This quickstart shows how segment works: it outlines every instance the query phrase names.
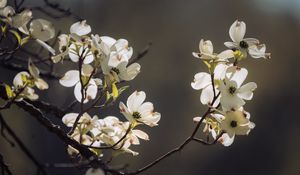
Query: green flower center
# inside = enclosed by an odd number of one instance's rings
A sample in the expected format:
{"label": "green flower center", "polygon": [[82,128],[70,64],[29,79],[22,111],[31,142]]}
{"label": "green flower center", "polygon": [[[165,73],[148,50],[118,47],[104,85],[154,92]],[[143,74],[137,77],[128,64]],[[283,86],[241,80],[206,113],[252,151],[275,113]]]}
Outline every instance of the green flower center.
{"label": "green flower center", "polygon": [[120,73],[119,69],[116,68],[112,68],[111,71],[116,72],[114,73],[119,74]]}
{"label": "green flower center", "polygon": [[249,47],[248,43],[244,41],[241,41],[239,44],[241,48],[246,49]]}
{"label": "green flower center", "polygon": [[229,90],[228,90],[230,94],[234,94],[236,91],[236,87],[231,86],[230,88],[229,86]]}
{"label": "green flower center", "polygon": [[237,127],[237,121],[233,121],[235,120],[231,121],[230,126],[233,128]]}
{"label": "green flower center", "polygon": [[141,118],[141,114],[138,112],[133,112],[132,116],[136,119],[137,119]]}

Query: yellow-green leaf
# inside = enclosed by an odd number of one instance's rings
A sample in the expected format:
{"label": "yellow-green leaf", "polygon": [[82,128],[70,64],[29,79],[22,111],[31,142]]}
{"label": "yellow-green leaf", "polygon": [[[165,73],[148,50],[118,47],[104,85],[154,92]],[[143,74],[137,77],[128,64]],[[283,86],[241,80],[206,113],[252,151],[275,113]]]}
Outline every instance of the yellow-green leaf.
{"label": "yellow-green leaf", "polygon": [[116,85],[116,83],[113,83],[112,86],[112,95],[114,100],[118,98],[119,95],[119,91]]}
{"label": "yellow-green leaf", "polygon": [[6,83],[5,86],[5,88],[7,96],[9,99],[13,97],[14,97],[15,94],[14,93],[10,86],[9,87]]}
{"label": "yellow-green leaf", "polygon": [[21,45],[22,41],[22,39],[20,35],[17,31],[13,30],[9,30],[9,32],[13,34],[18,42],[19,45]]}

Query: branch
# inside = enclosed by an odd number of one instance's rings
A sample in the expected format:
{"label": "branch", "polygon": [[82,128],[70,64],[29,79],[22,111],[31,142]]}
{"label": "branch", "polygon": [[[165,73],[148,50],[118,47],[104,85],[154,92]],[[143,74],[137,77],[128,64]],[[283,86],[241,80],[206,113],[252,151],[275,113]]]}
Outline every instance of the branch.
{"label": "branch", "polygon": [[0,156],[0,163],[1,171],[2,175],[6,174],[5,173],[6,171],[8,175],[13,175],[9,168],[9,167],[5,162],[3,157],[1,153]]}
{"label": "branch", "polygon": [[2,125],[2,127],[4,127],[8,133],[15,141],[19,146],[20,148],[27,156],[37,167],[43,174],[47,174],[43,167],[43,166],[34,156],[30,151],[25,145],[22,141],[16,134],[13,130],[6,122],[3,117],[1,113],[0,114],[0,121]]}

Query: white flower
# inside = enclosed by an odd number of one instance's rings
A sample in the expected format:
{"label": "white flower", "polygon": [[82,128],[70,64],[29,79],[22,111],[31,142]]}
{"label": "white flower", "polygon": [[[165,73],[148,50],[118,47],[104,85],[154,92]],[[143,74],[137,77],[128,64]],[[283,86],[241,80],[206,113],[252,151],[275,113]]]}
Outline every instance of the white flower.
{"label": "white flower", "polygon": [[104,59],[101,63],[101,67],[104,75],[106,75],[106,80],[110,82],[114,82],[115,81],[119,82],[123,80],[128,81],[132,80],[133,79],[140,73],[140,69],[141,67],[138,63],[134,63],[130,65],[127,67],[128,62],[122,62],[115,67],[109,66],[108,63],[108,59]]}
{"label": "white flower", "polygon": [[255,124],[249,121],[250,115],[250,114],[244,111],[237,110],[235,111],[230,111],[226,112],[225,117],[220,123],[221,128],[227,133],[230,138],[232,138],[236,135],[248,135],[251,129],[255,128]]}
{"label": "white flower", "polygon": [[0,0],[0,8],[4,8],[7,4],[7,0]]}
{"label": "white flower", "polygon": [[[99,79],[90,78],[91,75],[94,69],[91,65],[84,64],[83,66],[82,64],[82,76],[81,78],[85,87],[84,92],[85,90],[84,97],[84,101],[82,102],[87,103],[89,100],[94,99],[95,99],[97,94],[98,88],[97,86],[99,83],[102,84],[102,81]],[[59,80],[60,84],[66,87],[70,87],[75,86],[74,91],[75,98],[81,103],[82,97],[81,91],[82,87],[80,80],[80,76],[79,71],[75,70],[71,70],[67,72],[66,72],[64,76]]]}
{"label": "white flower", "polygon": [[122,102],[120,102],[119,107],[122,114],[126,117],[129,122],[134,123],[143,123],[152,127],[152,126],[156,126],[161,117],[160,113],[152,111],[154,110],[153,104],[150,102],[146,102],[144,103],[146,96],[145,92],[141,91],[140,92],[136,91],[128,97],[127,102],[127,106]]}
{"label": "white flower", "polygon": [[[97,126],[97,122],[98,118],[96,115],[92,118],[88,113],[83,113],[78,122],[78,124],[81,126],[77,126],[82,128],[80,129],[85,129],[86,132],[91,130],[93,128]],[[73,127],[74,124],[79,114],[77,113],[69,113],[65,115],[64,115],[62,119],[62,122],[68,127]]]}
{"label": "white flower", "polygon": [[242,21],[240,21],[236,20],[231,26],[229,32],[230,38],[231,38],[233,42],[224,42],[225,46],[231,49],[236,49],[241,50],[245,57],[246,56],[248,52],[250,56],[254,58],[269,58],[270,56],[270,54],[265,52],[266,49],[264,44],[260,44],[258,39],[252,38],[244,38],[246,31],[246,24]]}
{"label": "white flower", "polygon": [[86,175],[105,175],[104,171],[100,168],[89,168],[85,174]]}
{"label": "white flower", "polygon": [[29,86],[29,83],[31,86],[31,80],[30,82],[31,77],[29,73],[24,71],[22,72],[20,72],[14,77],[13,82],[14,87],[17,91],[21,91],[22,89],[22,92],[16,100],[19,101],[23,100],[23,98],[27,98],[31,100],[37,100],[39,96],[36,94],[35,93],[34,89]]}
{"label": "white flower", "polygon": [[[191,84],[192,88],[196,90],[202,90],[200,97],[200,100],[202,104],[212,105],[212,102],[214,98],[214,94],[213,87],[210,74],[203,72],[199,72],[201,73],[197,73],[194,77],[194,81]],[[213,106],[217,106],[219,103],[220,98],[217,98],[213,105]],[[215,94],[217,95],[219,92],[215,85]]]}
{"label": "white flower", "polygon": [[203,41],[205,40],[201,39],[199,45],[199,47],[200,53],[192,52],[194,53],[192,53],[194,57],[199,58],[206,60],[211,60],[226,61],[227,59],[232,58],[234,57],[233,52],[232,50],[226,50],[222,52],[219,54],[214,53],[213,50],[213,45],[211,41],[209,40]]}
{"label": "white flower", "polygon": [[47,81],[46,83],[43,79],[42,80],[39,76],[40,71],[39,70],[34,64],[30,58],[29,57],[28,65],[28,69],[33,79],[35,85],[38,89],[43,90],[48,89],[49,87],[47,83]]}
{"label": "white flower", "polygon": [[55,36],[55,30],[54,25],[50,22],[46,20],[42,19],[34,19],[30,24],[30,29],[29,27],[30,34],[33,38],[38,39],[43,41],[47,41]]}
{"label": "white flower", "polygon": [[219,88],[221,95],[220,103],[221,103],[223,109],[226,110],[238,109],[245,104],[245,100],[251,100],[253,96],[253,92],[257,87],[256,83],[252,82],[246,84],[242,86],[241,86],[246,77],[247,73],[246,69],[240,69],[239,72],[241,73],[233,73],[233,76],[230,77],[230,79],[226,76],[225,80],[220,83]]}
{"label": "white flower", "polygon": [[90,24],[89,26],[86,22],[86,20],[82,20],[84,21],[79,21],[75,23],[72,25],[71,25],[70,29],[70,33],[73,34],[77,34],[75,35],[81,36],[89,34],[91,31],[91,29]]}

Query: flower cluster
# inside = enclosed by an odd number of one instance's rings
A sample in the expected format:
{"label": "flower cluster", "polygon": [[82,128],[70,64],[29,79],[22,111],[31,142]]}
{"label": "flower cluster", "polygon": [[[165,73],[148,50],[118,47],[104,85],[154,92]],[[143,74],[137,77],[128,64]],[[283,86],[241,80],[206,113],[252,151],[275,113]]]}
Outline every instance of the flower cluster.
{"label": "flower cluster", "polygon": [[[200,53],[193,52],[194,56],[204,62],[209,69],[209,73],[203,72],[198,73],[194,76],[194,80],[191,84],[192,88],[196,90],[202,90],[200,97],[201,103],[210,107],[211,111],[210,115],[202,120],[206,125],[203,131],[210,133],[215,139],[220,135],[219,141],[226,146],[232,145],[235,135],[246,135],[255,127],[254,123],[250,121],[250,114],[244,110],[245,100],[251,100],[253,96],[253,92],[257,87],[256,83],[252,82],[244,84],[246,78],[248,73],[247,69],[238,66],[238,63],[249,55],[253,58],[270,58],[270,53],[266,53],[266,48],[265,44],[260,44],[259,40],[252,38],[244,38],[246,30],[246,24],[242,21],[237,20],[230,26],[229,33],[232,42],[224,42],[225,46],[230,48],[220,53],[214,53],[212,41],[201,39],[199,46]],[[202,117],[195,117],[193,121],[199,122]]]}
{"label": "flower cluster", "polygon": [[12,100],[19,101],[23,100],[24,98],[32,100],[37,100],[39,96],[35,93],[34,87],[35,87],[40,90],[45,90],[49,87],[46,81],[39,77],[40,72],[31,59],[29,58],[28,64],[28,68],[29,72],[25,71],[20,72],[14,77],[13,81],[13,85],[11,88],[10,86],[5,84],[6,94],[8,98]]}
{"label": "flower cluster", "polygon": [[[114,150],[113,156],[122,153],[130,153],[133,155],[139,155],[129,147],[140,144],[140,139],[149,141],[149,137],[144,131],[135,128],[141,125],[156,126],[160,119],[160,114],[154,111],[153,103],[149,102],[144,102],[146,98],[145,92],[141,91],[134,91],[128,98],[126,106],[122,101],[119,105],[120,111],[128,121],[121,121],[118,117],[110,116],[99,117],[95,114],[92,118],[88,112],[92,108],[102,108],[114,103],[122,92],[127,88],[125,87],[118,87],[120,83],[132,80],[139,74],[141,66],[137,63],[129,62],[133,54],[133,49],[129,45],[128,41],[124,39],[117,39],[107,36],[102,36],[91,34],[91,26],[84,21],[79,21],[70,26],[70,34],[63,34],[58,37],[59,47],[59,53],[52,56],[53,63],[63,63],[68,60],[75,63],[76,69],[67,71],[59,81],[62,86],[69,87],[75,86],[74,91],[74,95],[76,99],[82,106],[80,113],[67,113],[62,119],[63,123],[68,127],[72,128],[69,134],[72,138],[93,151],[100,157],[102,156],[102,150],[109,148]],[[79,151],[69,145],[68,149],[69,155],[78,155]],[[89,108],[83,109],[86,104],[92,104]],[[86,174],[94,171],[90,170]],[[105,95],[106,99],[102,99]]]}
{"label": "flower cluster", "polygon": [[[18,45],[22,45],[26,43],[30,40],[34,40],[53,54],[55,54],[55,51],[45,42],[51,39],[55,36],[55,29],[52,23],[47,20],[43,19],[33,19],[32,11],[29,9],[25,9],[21,12],[17,13],[13,7],[9,6],[7,6],[7,0],[2,0],[0,3],[0,21],[4,23],[6,25],[2,25],[1,29],[3,33],[9,32],[13,34],[16,38],[18,42]],[[24,37],[21,36],[23,35]]]}

